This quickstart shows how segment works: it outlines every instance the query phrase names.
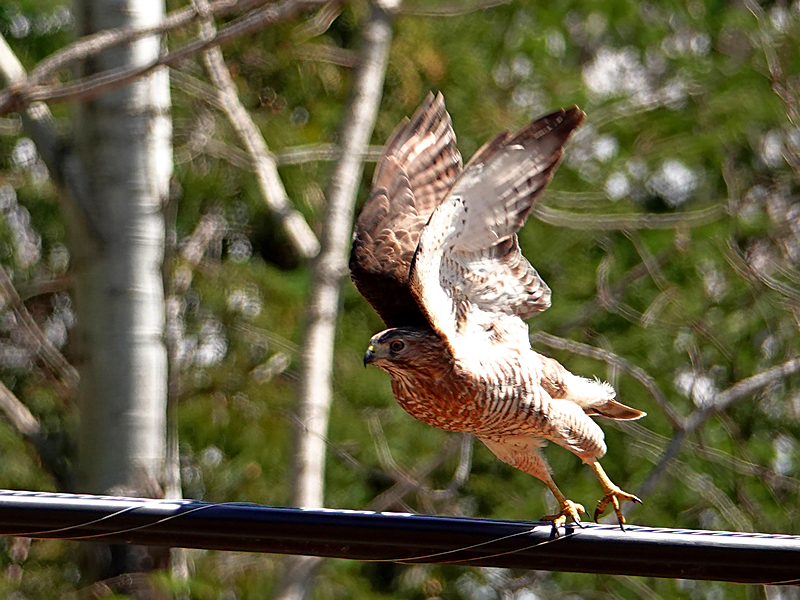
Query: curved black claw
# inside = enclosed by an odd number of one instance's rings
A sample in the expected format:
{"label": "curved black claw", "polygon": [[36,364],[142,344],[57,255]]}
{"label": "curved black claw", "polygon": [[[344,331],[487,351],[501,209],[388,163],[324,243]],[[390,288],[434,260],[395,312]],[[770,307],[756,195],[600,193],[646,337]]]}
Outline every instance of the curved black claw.
{"label": "curved black claw", "polygon": [[542,517],[541,520],[546,521],[552,521],[554,529],[565,524],[568,518],[572,520],[578,527],[583,527],[579,515],[586,512],[582,505],[565,499],[560,511],[554,515],[547,515]]}
{"label": "curved black claw", "polygon": [[593,516],[596,523],[608,504],[612,504],[620,526],[624,532],[625,519],[620,508],[620,500],[628,500],[637,504],[641,504],[642,500],[636,496],[623,491],[618,488],[615,490],[610,490],[604,498],[599,501]]}

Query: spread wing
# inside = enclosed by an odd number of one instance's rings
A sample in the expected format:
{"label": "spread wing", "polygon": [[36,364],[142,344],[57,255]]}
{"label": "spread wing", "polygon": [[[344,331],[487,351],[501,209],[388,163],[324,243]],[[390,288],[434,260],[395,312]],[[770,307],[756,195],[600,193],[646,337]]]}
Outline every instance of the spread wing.
{"label": "spread wing", "polygon": [[574,107],[553,113],[530,124],[512,136],[508,133],[501,134],[481,148],[467,165],[445,201],[436,209],[421,235],[411,272],[411,290],[433,329],[448,341],[455,355],[476,348],[464,338],[477,341],[476,337],[516,347],[529,347],[527,326],[522,320],[550,307],[550,290],[520,251],[516,234],[526,219],[536,198],[550,180],[563,152],[563,146],[571,133],[585,119],[582,111]]}
{"label": "spread wing", "polygon": [[421,232],[434,210],[443,200],[461,172],[461,157],[456,147],[456,140],[449,115],[445,109],[443,96],[430,94],[410,120],[406,119],[399,125],[387,142],[376,169],[370,196],[357,221],[349,264],[352,280],[361,293],[377,311],[388,327],[408,325],[424,325],[426,321],[409,289],[408,283],[410,266]]}

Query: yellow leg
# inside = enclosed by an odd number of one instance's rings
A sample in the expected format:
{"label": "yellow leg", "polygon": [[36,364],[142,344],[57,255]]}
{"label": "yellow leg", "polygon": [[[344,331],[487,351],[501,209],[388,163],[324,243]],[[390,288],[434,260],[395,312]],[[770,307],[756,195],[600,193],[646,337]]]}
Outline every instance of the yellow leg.
{"label": "yellow leg", "polygon": [[610,502],[613,506],[621,528],[624,524],[625,520],[620,507],[620,500],[628,500],[637,503],[642,503],[641,499],[632,494],[623,491],[611,481],[599,463],[596,461],[588,463],[595,473],[600,481],[605,495],[598,503],[594,515],[595,522],[603,512]]}
{"label": "yellow leg", "polygon": [[580,513],[586,512],[583,506],[567,499],[557,487],[551,476],[546,462],[539,452],[541,441],[536,439],[522,436],[508,436],[500,440],[484,438],[479,438],[498,458],[515,467],[538,478],[548,486],[558,502],[560,507],[559,514],[543,516],[541,520],[552,521],[555,526],[564,525],[568,517],[580,526]]}
{"label": "yellow leg", "polygon": [[555,497],[561,508],[560,512],[554,515],[546,515],[541,518],[545,521],[551,521],[555,527],[561,526],[566,523],[568,517],[579,526],[581,525],[580,513],[586,513],[585,508],[580,504],[574,502],[566,498],[561,492],[549,475],[545,478],[540,475],[539,476],[547,485]]}

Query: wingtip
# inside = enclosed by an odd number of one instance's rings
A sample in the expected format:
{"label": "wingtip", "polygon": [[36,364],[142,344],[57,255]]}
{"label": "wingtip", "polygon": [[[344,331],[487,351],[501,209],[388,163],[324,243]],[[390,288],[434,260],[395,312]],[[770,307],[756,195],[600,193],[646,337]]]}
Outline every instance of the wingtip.
{"label": "wingtip", "polygon": [[570,121],[574,123],[576,127],[584,121],[586,117],[586,113],[581,110],[577,105],[573,105],[565,111],[566,120]]}

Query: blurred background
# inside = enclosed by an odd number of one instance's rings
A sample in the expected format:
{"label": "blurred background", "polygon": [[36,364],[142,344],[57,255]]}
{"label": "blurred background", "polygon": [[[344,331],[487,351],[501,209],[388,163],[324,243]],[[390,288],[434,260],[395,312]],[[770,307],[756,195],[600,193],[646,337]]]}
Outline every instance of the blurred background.
{"label": "blurred background", "polygon": [[[602,421],[610,451],[602,463],[614,482],[645,500],[627,515],[637,525],[800,534],[800,200],[800,3],[698,0],[655,2],[404,1],[388,18],[392,31],[379,106],[355,197],[355,212],[364,201],[380,146],[431,90],[443,92],[465,161],[486,139],[553,110],[578,104],[588,120],[568,144],[565,159],[519,237],[525,254],[553,290],[553,307],[530,322],[533,347],[579,374],[611,381],[621,401],[649,414],[629,425]],[[138,381],[158,380],[155,459],[172,461],[173,470],[133,465],[142,476],[110,485],[90,485],[82,452],[114,453],[85,428],[88,397],[103,403],[102,386],[87,391],[87,358],[97,334],[89,323],[106,304],[80,305],[92,249],[75,241],[74,223],[64,212],[63,188],[18,110],[0,116],[0,380],[5,386],[0,432],[0,488],[183,496],[215,502],[246,501],[274,505],[297,505],[302,443],[323,459],[324,506],[537,521],[556,506],[541,482],[498,461],[481,443],[416,422],[395,403],[386,374],[361,366],[366,341],[384,325],[341,270],[343,254],[330,239],[331,198],[356,69],[372,51],[364,32],[376,23],[375,8],[365,0],[320,4],[221,45],[231,89],[263,140],[291,205],[309,226],[306,247],[287,231],[284,209],[269,208],[253,152],[232,120],[210,57],[193,54],[169,67],[172,172],[153,211],[161,217],[163,266],[156,331],[147,335],[169,362],[152,372],[137,362]],[[268,555],[186,551],[130,588],[98,585],[78,543],[0,539],[0,596],[16,599],[114,597],[245,600],[259,598],[532,600],[548,598],[799,598],[792,588],[546,572],[329,561],[305,563]],[[9,0],[0,5],[0,32],[27,71],[87,31],[79,7],[57,0]],[[338,262],[331,371],[329,420],[308,429],[302,391],[324,361],[309,334],[325,271],[314,259],[316,237]],[[600,498],[594,475],[571,453],[549,446],[545,454],[565,495],[589,508]],[[87,117],[78,100],[50,104],[61,153],[80,146]],[[166,35],[161,51],[180,47],[199,33],[196,22]],[[92,66],[48,71],[39,85],[58,87]],[[34,421],[33,430],[22,428],[10,409],[23,404]],[[102,196],[88,214],[114,219]],[[302,572],[298,590],[290,586],[292,568]],[[238,14],[226,14],[215,20],[220,29]],[[185,9],[185,3],[169,0],[167,12]]]}

